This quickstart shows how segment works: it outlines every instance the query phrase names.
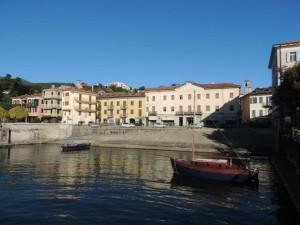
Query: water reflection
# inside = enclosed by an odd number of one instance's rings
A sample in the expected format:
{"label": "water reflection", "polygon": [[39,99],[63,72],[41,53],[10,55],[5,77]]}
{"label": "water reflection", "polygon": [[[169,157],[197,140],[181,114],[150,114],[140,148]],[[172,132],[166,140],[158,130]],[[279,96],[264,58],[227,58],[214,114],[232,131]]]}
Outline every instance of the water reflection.
{"label": "water reflection", "polygon": [[206,182],[192,182],[174,178],[168,157],[189,158],[191,154],[185,153],[157,151],[91,148],[91,150],[73,153],[61,153],[58,145],[36,145],[34,146],[19,146],[10,150],[0,150],[0,209],[2,213],[0,217],[0,222],[13,223],[19,223],[23,221],[13,216],[17,213],[27,219],[29,224],[42,224],[36,219],[37,215],[47,217],[48,224],[70,223],[75,224],[166,224],[224,224],[285,224],[277,218],[276,213],[281,207],[274,197],[274,178],[272,169],[268,161],[255,161],[253,166],[261,168],[259,187]]}

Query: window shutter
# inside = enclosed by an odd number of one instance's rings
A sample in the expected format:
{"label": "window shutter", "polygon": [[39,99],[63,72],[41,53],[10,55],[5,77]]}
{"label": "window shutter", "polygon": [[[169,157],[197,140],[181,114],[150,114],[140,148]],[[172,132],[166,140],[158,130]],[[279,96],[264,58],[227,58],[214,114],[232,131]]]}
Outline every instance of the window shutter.
{"label": "window shutter", "polygon": [[286,53],[286,63],[290,62],[289,61],[289,53]]}
{"label": "window shutter", "polygon": [[296,53],[296,58],[297,56],[296,60],[299,61],[300,61],[300,51],[299,49]]}

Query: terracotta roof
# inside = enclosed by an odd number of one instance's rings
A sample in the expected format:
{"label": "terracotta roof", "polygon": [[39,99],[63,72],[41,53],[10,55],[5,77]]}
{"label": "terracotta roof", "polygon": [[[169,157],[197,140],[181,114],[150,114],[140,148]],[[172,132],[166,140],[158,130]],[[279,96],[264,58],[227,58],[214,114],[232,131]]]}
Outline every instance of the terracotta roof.
{"label": "terracotta roof", "polygon": [[163,86],[152,88],[148,88],[144,90],[147,92],[163,91],[174,90],[178,87],[182,85],[172,85],[170,86]]}
{"label": "terracotta roof", "polygon": [[253,91],[250,93],[248,94],[252,96],[253,95],[270,95],[272,94],[272,90],[269,86],[268,88],[257,88]]}
{"label": "terracotta roof", "polygon": [[137,97],[145,97],[145,92],[141,92],[135,93],[131,92],[127,93],[129,92],[110,92],[112,93],[107,93],[99,94],[97,97],[97,99],[115,98],[120,98]]}
{"label": "terracotta roof", "polygon": [[18,96],[11,97],[13,98],[11,99],[25,98],[37,97],[41,97],[42,95],[42,93],[37,93],[33,94],[30,94],[32,95],[26,94]]}
{"label": "terracotta roof", "polygon": [[89,90],[82,88],[81,89],[74,87],[69,87],[64,90],[63,91],[78,92],[92,94],[96,95],[96,93],[92,92]]}
{"label": "terracotta roof", "polygon": [[[232,83],[218,83],[204,84],[200,84],[193,82],[189,81],[189,83],[193,83],[191,84],[201,87],[205,89],[218,89],[235,88],[240,88],[240,86]],[[186,84],[185,82],[184,84],[178,85],[166,86],[162,86],[155,88],[149,88],[144,91],[148,92],[152,92],[174,90],[177,88],[182,86]]]}
{"label": "terracotta roof", "polygon": [[232,83],[216,83],[206,84],[202,84],[192,83],[198,86],[203,87],[205,89],[220,89],[235,88],[240,88],[240,86]]}

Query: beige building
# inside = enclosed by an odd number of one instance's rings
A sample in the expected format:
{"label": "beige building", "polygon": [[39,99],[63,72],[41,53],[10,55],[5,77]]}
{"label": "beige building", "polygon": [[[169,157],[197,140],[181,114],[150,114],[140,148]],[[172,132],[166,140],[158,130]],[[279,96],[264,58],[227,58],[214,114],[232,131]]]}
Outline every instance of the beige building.
{"label": "beige building", "polygon": [[41,120],[43,114],[42,103],[42,94],[40,93],[36,93],[38,94],[27,95],[17,96],[12,98],[12,106],[21,106],[25,107],[28,113],[27,121],[30,122],[37,122]]}
{"label": "beige building", "polygon": [[281,81],[281,73],[286,69],[293,66],[297,63],[300,62],[300,40],[295,40],[297,41],[291,41],[275,44],[272,47],[272,49],[269,61],[269,69],[272,69],[272,83],[273,91],[280,85]]}
{"label": "beige building", "polygon": [[62,93],[65,88],[66,87],[56,87],[53,85],[52,87],[48,89],[44,89],[42,93],[43,103],[43,120],[46,121],[50,121],[57,122],[61,121],[62,115]]}
{"label": "beige building", "polygon": [[99,114],[100,122],[106,124],[110,124],[131,123],[136,123],[143,124],[145,121],[145,95],[143,92],[135,93],[127,93],[121,92],[123,93],[105,93],[98,96]]}
{"label": "beige building", "polygon": [[92,123],[96,123],[96,94],[86,90],[74,87],[70,87],[63,90],[62,95],[62,123],[73,124],[77,124],[82,125]]}
{"label": "beige building", "polygon": [[245,123],[256,118],[260,118],[264,117],[269,116],[270,112],[271,105],[272,92],[271,88],[256,88],[255,90],[241,97],[240,102],[241,100],[241,109],[242,123]]}
{"label": "beige building", "polygon": [[240,86],[231,83],[199,84],[192,82],[187,82],[181,85],[177,85],[146,89],[146,111],[147,123],[150,127],[155,123],[160,123],[169,125],[184,126],[188,126],[194,124],[199,124],[203,123],[207,126],[219,126],[221,125],[234,126],[238,124],[240,119],[239,102]]}

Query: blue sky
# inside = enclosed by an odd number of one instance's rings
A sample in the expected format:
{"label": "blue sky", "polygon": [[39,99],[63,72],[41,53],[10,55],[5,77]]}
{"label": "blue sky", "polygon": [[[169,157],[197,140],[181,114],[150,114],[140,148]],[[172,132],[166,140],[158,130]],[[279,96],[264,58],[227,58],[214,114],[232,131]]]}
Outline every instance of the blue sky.
{"label": "blue sky", "polygon": [[51,81],[72,82],[80,80],[90,83],[106,83],[112,81],[123,81],[134,87],[138,87],[144,85],[148,87],[178,83],[191,80],[201,83],[220,82],[232,82],[242,85],[245,79],[250,79],[252,88],[271,85],[271,73],[267,66],[272,44],[288,40],[300,39],[300,30],[298,26],[300,19],[300,1],[296,0],[279,1],[275,0],[127,0],[64,0],[25,0],[0,0],[0,76],[8,73],[19,76],[33,82],[47,82]]}

